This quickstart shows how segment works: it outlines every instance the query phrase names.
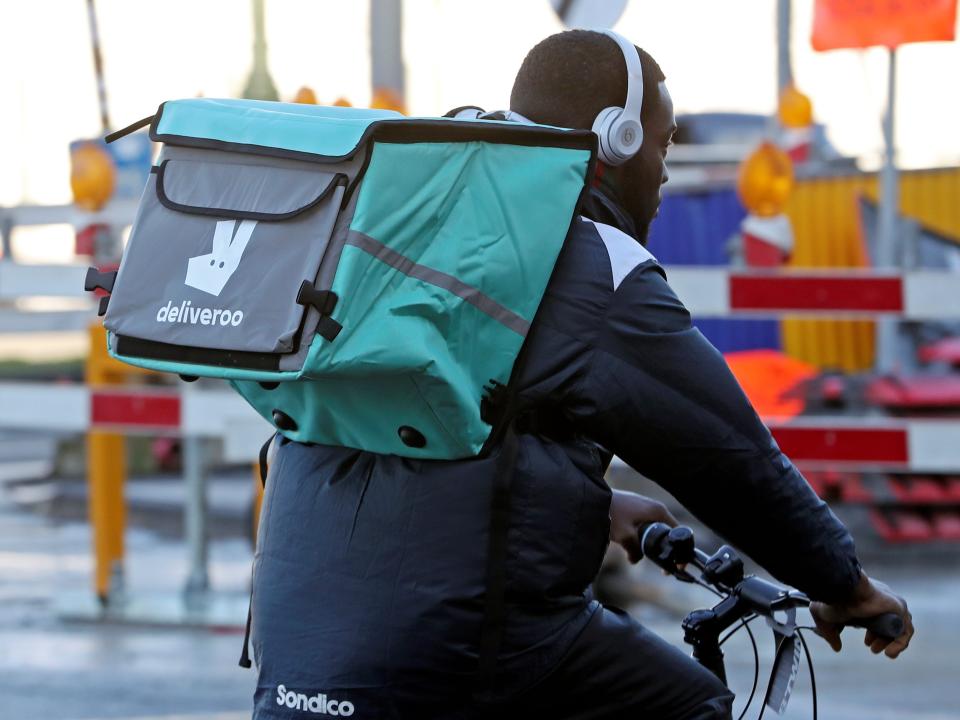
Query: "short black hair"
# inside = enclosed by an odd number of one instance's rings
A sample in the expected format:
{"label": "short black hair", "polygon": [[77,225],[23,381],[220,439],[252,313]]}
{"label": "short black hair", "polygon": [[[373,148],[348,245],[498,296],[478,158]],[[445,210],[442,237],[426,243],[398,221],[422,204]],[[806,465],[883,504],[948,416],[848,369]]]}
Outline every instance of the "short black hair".
{"label": "short black hair", "polygon": [[[548,37],[532,48],[525,58],[515,79],[510,98],[510,108],[538,123],[565,127],[590,129],[597,114],[606,107],[625,105],[627,89],[627,73],[623,54],[614,40],[599,32],[584,30],[569,30]],[[642,119],[646,118],[656,102],[658,83],[666,79],[656,60],[638,47],[644,85]]]}

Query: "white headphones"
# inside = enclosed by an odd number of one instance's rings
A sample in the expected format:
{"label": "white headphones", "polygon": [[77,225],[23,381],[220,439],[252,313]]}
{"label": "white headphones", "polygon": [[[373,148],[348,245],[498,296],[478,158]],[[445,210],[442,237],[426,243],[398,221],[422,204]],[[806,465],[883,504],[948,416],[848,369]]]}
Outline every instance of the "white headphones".
{"label": "white headphones", "polygon": [[642,66],[636,49],[633,44],[624,37],[611,30],[604,30],[603,33],[615,41],[620,48],[626,62],[627,78],[627,95],[624,107],[608,107],[601,111],[594,120],[592,130],[599,137],[599,159],[609,165],[617,166],[626,162],[640,150],[643,139],[643,129],[641,123],[643,92]]}

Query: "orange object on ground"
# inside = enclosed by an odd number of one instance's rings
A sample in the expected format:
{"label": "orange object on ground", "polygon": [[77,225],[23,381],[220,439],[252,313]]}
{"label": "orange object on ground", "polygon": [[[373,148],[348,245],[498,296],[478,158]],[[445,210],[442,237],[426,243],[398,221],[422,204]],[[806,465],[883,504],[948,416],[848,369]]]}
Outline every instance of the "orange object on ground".
{"label": "orange object on ground", "polygon": [[863,0],[857,3],[846,0],[816,0],[815,4],[812,43],[814,49],[820,51],[845,48],[862,48],[874,46],[896,47],[906,43],[932,41],[947,41],[955,39],[957,0],[899,0],[892,2],[885,0]]}
{"label": "orange object on ground", "polygon": [[728,365],[757,412],[763,418],[796,416],[804,410],[805,400],[800,394],[794,392],[801,383],[814,377],[818,371],[814,366],[792,358],[780,352],[772,350],[751,350],[724,354]]}

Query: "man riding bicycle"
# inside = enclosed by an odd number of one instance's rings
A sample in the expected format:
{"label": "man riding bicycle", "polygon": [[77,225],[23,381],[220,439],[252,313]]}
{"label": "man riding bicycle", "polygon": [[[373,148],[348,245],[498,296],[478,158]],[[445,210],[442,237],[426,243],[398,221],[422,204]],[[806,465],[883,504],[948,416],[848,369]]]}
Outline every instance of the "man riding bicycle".
{"label": "man riding bicycle", "polygon": [[[891,641],[866,634],[867,645],[894,658],[908,646],[913,630],[905,602],[862,572],[850,535],[775,444],[718,353],[697,330],[644,243],[668,178],[665,159],[676,125],[663,74],[651,56],[611,34],[572,30],[545,39],[528,54],[514,83],[509,119],[598,131],[601,149],[595,184],[573,223],[524,349],[517,377],[517,433],[488,455],[461,461],[426,461],[277,439],[268,477],[254,573],[253,644],[259,671],[254,718],[290,718],[319,713],[367,718],[729,718],[733,696],[716,677],[619,610],[594,601],[590,588],[610,539],[622,545],[635,561],[639,556],[637,528],[651,521],[674,522],[663,505],[632,493],[609,490],[603,475],[613,453],[662,486],[716,532],[745,551],[780,580],[809,594],[820,633],[839,651],[839,631],[847,620],[894,611],[906,621],[903,636]],[[514,462],[508,504],[499,505],[505,524],[501,604],[491,590],[488,559],[495,480],[507,452]]]}

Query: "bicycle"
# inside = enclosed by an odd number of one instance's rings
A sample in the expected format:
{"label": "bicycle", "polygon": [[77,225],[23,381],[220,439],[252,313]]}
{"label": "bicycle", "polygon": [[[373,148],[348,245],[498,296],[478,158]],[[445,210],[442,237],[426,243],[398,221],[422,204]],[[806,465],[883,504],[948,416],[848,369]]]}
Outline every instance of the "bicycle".
{"label": "bicycle", "polygon": [[[785,712],[800,666],[801,648],[806,658],[811,680],[814,720],[817,716],[817,694],[812,658],[796,618],[796,609],[810,605],[810,598],[797,590],[768,581],[755,575],[744,575],[743,561],[734,549],[725,544],[710,556],[697,548],[692,530],[686,526],[671,527],[663,523],[652,523],[639,528],[643,556],[679,580],[700,585],[722,598],[713,608],[692,611],[683,621],[684,641],[692,646],[694,659],[727,685],[722,645],[739,630],[745,629],[751,639],[755,661],[753,688],[738,720],[745,716],[755,697],[759,676],[759,656],[755,638],[749,624],[760,617],[765,617],[775,637],[776,649],[770,678],[758,718],[761,720],[767,707],[779,714]],[[901,635],[904,627],[902,618],[893,612],[853,622],[851,626],[867,629],[882,637],[893,639]],[[697,578],[687,570],[688,565],[700,570]]]}

